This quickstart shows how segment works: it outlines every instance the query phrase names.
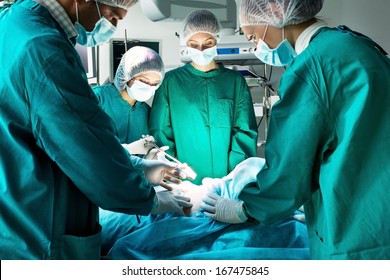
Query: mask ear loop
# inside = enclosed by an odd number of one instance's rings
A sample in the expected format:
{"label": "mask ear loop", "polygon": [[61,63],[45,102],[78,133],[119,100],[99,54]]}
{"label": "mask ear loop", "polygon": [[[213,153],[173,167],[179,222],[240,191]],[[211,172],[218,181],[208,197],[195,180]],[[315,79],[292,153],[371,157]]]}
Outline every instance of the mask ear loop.
{"label": "mask ear loop", "polygon": [[76,22],[79,22],[78,8],[78,2],[76,1],[75,0],[76,4]]}
{"label": "mask ear loop", "polygon": [[269,25],[267,22],[266,28],[264,32],[264,34],[262,40],[263,42],[264,40],[266,35]]}
{"label": "mask ear loop", "polygon": [[99,16],[99,19],[102,17],[101,14],[99,6],[97,1],[95,1]]}

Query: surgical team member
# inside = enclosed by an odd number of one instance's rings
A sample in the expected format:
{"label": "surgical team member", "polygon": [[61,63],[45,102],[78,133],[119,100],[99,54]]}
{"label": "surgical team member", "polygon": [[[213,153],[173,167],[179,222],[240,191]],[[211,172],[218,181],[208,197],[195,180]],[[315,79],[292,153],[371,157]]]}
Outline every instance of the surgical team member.
{"label": "surgical team member", "polygon": [[[240,23],[245,35],[257,45],[256,55],[267,64],[288,66],[279,85],[280,101],[273,106],[265,152],[266,164],[257,176],[257,184],[248,185],[238,197],[245,202],[241,210],[229,212],[231,217],[242,210],[262,223],[272,223],[288,215],[304,203],[312,257],[314,259],[390,259],[390,230],[388,205],[390,200],[389,184],[390,180],[390,109],[390,60],[382,49],[369,38],[342,26],[329,29],[314,18],[323,6],[323,0],[242,0],[240,10]],[[226,201],[217,198],[208,202],[215,206],[214,211],[218,221],[226,219]]]}
{"label": "surgical team member", "polygon": [[137,140],[141,139],[142,135],[149,135],[149,123],[150,107],[145,101],[149,100],[154,94],[164,77],[164,65],[162,60],[158,53],[148,47],[136,46],[129,49],[123,56],[118,66],[114,80],[114,84],[110,84],[94,87],[93,89],[103,110],[113,119],[121,143],[131,143]]}
{"label": "surgical team member", "polygon": [[100,259],[100,237],[101,227],[98,222],[98,207],[130,214],[141,214],[175,212],[183,214],[182,207],[192,206],[185,198],[174,197],[170,192],[162,192],[157,195],[145,177],[157,170],[157,175],[173,168],[156,160],[152,161],[143,160],[133,161],[115,136],[115,129],[111,120],[98,105],[98,101],[89,85],[79,57],[74,48],[75,41],[87,46],[94,46],[105,42],[112,36],[118,22],[126,16],[128,9],[138,1],[130,0],[100,0],[96,1],[52,0],[20,0],[0,11],[0,63],[2,67],[0,77],[0,259]]}
{"label": "surgical team member", "polygon": [[221,26],[214,14],[206,10],[197,10],[188,15],[184,20],[180,38],[181,44],[187,46],[188,53],[192,61],[179,68],[167,72],[162,84],[156,92],[151,110],[150,125],[151,132],[159,144],[169,146],[169,152],[183,162],[187,162],[198,175],[193,182],[198,185],[204,177],[223,177],[233,170],[236,165],[245,159],[256,155],[257,129],[251,95],[245,80],[238,72],[226,68],[221,64],[217,64],[214,59],[217,54],[216,45],[221,36]]}

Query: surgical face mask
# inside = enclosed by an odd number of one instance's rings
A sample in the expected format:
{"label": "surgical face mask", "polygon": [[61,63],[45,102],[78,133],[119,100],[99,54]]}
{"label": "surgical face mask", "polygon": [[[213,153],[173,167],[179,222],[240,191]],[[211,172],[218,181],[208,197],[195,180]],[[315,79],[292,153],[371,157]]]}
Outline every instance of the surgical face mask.
{"label": "surgical face mask", "polygon": [[127,93],[128,93],[130,97],[138,101],[143,102],[147,100],[153,96],[158,87],[159,86],[151,86],[140,81],[137,80],[136,79],[131,87],[126,86]]}
{"label": "surgical face mask", "polygon": [[[265,44],[264,39],[259,41],[256,48],[254,53],[258,59],[267,64],[274,66],[284,66],[290,64],[294,58],[297,54],[295,50],[291,45],[287,39],[285,39],[274,49],[270,49],[266,43]],[[284,29],[283,31],[283,39],[284,37]]]}
{"label": "surgical face mask", "polygon": [[79,23],[78,16],[78,6],[76,1],[76,14],[77,20],[75,24],[75,27],[78,33],[77,42],[81,45],[88,47],[93,47],[108,42],[113,35],[116,30],[116,26],[115,26],[103,16],[102,17],[100,11],[97,1],[96,4],[100,19],[95,25],[94,29],[90,32],[86,31],[86,29]]}
{"label": "surgical face mask", "polygon": [[217,55],[217,47],[215,46],[212,47],[201,51],[197,49],[189,47],[187,47],[188,54],[193,62],[197,64],[197,65],[204,66],[208,65]]}

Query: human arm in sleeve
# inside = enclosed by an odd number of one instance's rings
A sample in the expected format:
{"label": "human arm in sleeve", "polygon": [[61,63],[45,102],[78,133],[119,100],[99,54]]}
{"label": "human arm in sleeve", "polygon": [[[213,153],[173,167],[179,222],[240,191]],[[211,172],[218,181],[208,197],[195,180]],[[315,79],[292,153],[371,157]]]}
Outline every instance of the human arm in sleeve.
{"label": "human arm in sleeve", "polygon": [[157,90],[154,97],[149,120],[150,131],[159,146],[168,146],[169,148],[168,153],[176,158],[176,149],[174,139],[173,131],[171,122],[170,111],[168,96],[168,83],[169,77],[167,74],[161,85]]}
{"label": "human arm in sleeve", "polygon": [[231,149],[229,153],[229,172],[233,170],[240,162],[250,157],[256,156],[257,138],[258,135],[255,115],[252,101],[251,94],[244,78],[242,78],[238,89],[237,87],[238,94],[237,92],[238,97],[235,106],[233,124],[232,132]]}
{"label": "human arm in sleeve", "polygon": [[105,209],[135,214],[149,214],[154,204],[155,192],[143,175],[143,171],[133,166],[127,153],[115,136],[115,128],[110,118],[99,108],[98,103],[86,80],[82,75],[82,69],[72,57],[63,57],[59,55],[52,55],[46,62],[43,70],[34,84],[30,84],[32,94],[30,98],[32,128],[38,144],[83,193],[95,204]]}
{"label": "human arm in sleeve", "polygon": [[257,182],[247,185],[238,197],[244,202],[248,214],[259,221],[267,223],[271,223],[290,215],[310,198],[313,192],[319,188],[319,171],[321,162],[326,160],[326,156],[334,143],[334,137],[329,137],[334,131],[333,126],[327,116],[325,104],[313,82],[309,83],[294,74],[283,78],[279,90],[282,99],[273,106],[265,150],[266,163],[257,176]]}

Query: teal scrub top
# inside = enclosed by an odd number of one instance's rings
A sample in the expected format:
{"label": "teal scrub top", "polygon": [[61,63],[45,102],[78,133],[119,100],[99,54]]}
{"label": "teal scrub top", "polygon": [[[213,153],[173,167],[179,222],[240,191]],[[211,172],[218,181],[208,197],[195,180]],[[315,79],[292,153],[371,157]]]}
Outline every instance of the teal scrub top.
{"label": "teal scrub top", "polygon": [[98,207],[130,214],[148,214],[154,205],[155,193],[141,171],[133,166],[129,155],[116,138],[114,125],[109,117],[98,105],[98,101],[89,85],[80,59],[72,43],[47,9],[31,0],[19,0],[8,9],[1,12],[0,31],[0,138],[0,259],[100,259],[100,242],[101,228],[98,222]]}
{"label": "teal scrub top", "polygon": [[165,145],[171,148],[167,151],[182,162],[190,165],[198,175],[193,182],[199,185],[204,177],[220,178],[228,174],[239,163],[249,157],[256,156],[257,129],[251,95],[245,80],[242,75],[221,65],[218,69],[207,72],[200,71],[189,64],[167,72],[160,88],[156,92],[151,109],[150,128],[152,134],[160,145]]}
{"label": "teal scrub top", "polygon": [[149,124],[150,106],[144,102],[137,102],[132,106],[122,98],[119,92],[113,84],[106,84],[108,85],[96,86],[93,89],[99,101],[101,107],[112,119],[116,127],[117,133],[121,143],[130,143],[142,138],[142,135],[149,135]]}
{"label": "teal scrub top", "polygon": [[272,109],[268,136],[265,148],[266,165],[257,176],[258,184],[249,184],[239,196],[244,201],[247,212],[261,222],[272,223],[288,215],[304,203],[312,257],[316,259],[390,259],[390,213],[388,209],[390,198],[389,184],[390,176],[390,59],[378,50],[371,39],[349,32],[346,28],[335,29],[322,28],[313,37],[307,49],[297,56],[285,72],[280,82],[279,92],[281,99]]}

